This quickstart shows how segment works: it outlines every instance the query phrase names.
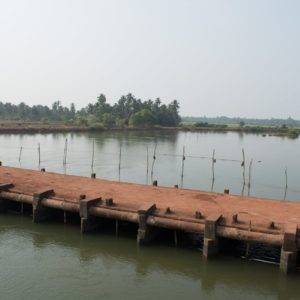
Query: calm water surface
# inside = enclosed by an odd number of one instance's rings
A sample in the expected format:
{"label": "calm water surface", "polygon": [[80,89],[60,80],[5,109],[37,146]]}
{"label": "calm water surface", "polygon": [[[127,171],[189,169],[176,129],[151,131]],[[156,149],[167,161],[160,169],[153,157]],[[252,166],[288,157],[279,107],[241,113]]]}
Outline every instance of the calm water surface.
{"label": "calm water surface", "polygon": [[[29,216],[1,215],[0,222],[0,283],[1,299],[203,299],[299,299],[300,291],[300,276],[285,277],[280,273],[277,266],[228,257],[223,257],[204,263],[198,250],[176,248],[167,244],[159,244],[139,249],[136,245],[135,235],[122,230],[117,238],[112,232],[100,232],[86,236],[80,235],[78,226],[69,224],[65,225],[53,222],[33,225]],[[95,139],[95,157],[94,170],[98,177],[131,182],[150,183],[150,178],[153,150],[157,143],[157,159],[154,166],[153,178],[158,180],[159,184],[169,186],[176,184],[189,188],[220,191],[227,187],[234,193],[283,199],[285,192],[285,167],[288,171],[288,186],[286,198],[292,200],[300,200],[299,175],[300,165],[299,158],[300,140],[252,135],[239,135],[235,133],[220,134],[188,133],[131,132],[127,133],[20,135],[0,135],[0,159],[7,165],[38,169],[37,143],[41,145],[41,166],[50,171],[90,176],[93,141]],[[248,163],[253,158],[252,178],[250,192],[247,186],[243,189],[242,169],[240,165],[242,147],[246,151],[246,180],[248,184]],[[212,187],[211,158],[213,149],[216,149],[215,181]],[[183,183],[181,179],[182,155],[182,146],[186,146],[186,156]],[[67,169],[62,166],[65,139],[68,138]],[[120,144],[122,148],[120,175],[118,170]],[[147,177],[147,146],[149,150],[149,172]],[[21,163],[17,160],[22,145]]]}
{"label": "calm water surface", "polygon": [[[151,182],[151,170],[155,145],[157,145],[156,156],[153,172],[153,179],[157,179],[160,185],[171,186],[178,184],[186,188],[190,188],[223,192],[225,187],[229,188],[232,193],[279,199],[284,199],[286,182],[285,169],[287,168],[288,189],[285,198],[292,200],[300,200],[300,194],[299,176],[300,170],[300,139],[293,139],[249,134],[228,133],[140,132],[116,132],[114,133],[98,133],[70,134],[0,135],[0,158],[4,165],[17,166],[28,168],[38,169],[38,143],[40,143],[41,155],[41,167],[45,167],[49,171],[86,176],[90,176],[91,172],[93,141],[95,141],[94,154],[94,170],[97,174],[97,177],[145,184]],[[246,160],[245,175],[246,185],[243,184],[243,168],[241,167],[242,153],[244,147]],[[67,162],[67,168],[63,168],[63,156],[66,138],[68,139]],[[214,148],[216,160],[214,185],[212,183],[212,155]],[[184,166],[184,177],[181,181],[183,145],[185,146],[186,158]],[[253,159],[250,192],[248,188],[249,178],[249,165],[251,158]],[[121,171],[119,177],[119,156],[121,146]],[[149,172],[147,176],[147,146],[149,153],[148,168]],[[21,162],[19,162],[20,147],[22,147]]]}

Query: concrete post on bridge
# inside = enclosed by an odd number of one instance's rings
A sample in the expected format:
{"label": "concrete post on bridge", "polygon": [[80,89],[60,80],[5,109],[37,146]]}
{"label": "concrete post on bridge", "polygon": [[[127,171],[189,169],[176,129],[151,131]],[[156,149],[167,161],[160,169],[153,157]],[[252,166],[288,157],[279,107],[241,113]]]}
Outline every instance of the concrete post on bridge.
{"label": "concrete post on bridge", "polygon": [[95,217],[90,215],[89,212],[90,207],[94,206],[98,203],[102,201],[102,199],[100,198],[89,198],[85,199],[81,199],[80,202],[80,208],[81,228],[81,233],[87,233],[95,230],[98,226]]}
{"label": "concrete post on bridge", "polygon": [[[11,183],[3,183],[1,184],[0,185],[0,192],[3,191],[8,191],[9,189],[14,187],[15,186]],[[5,204],[7,204],[5,199],[0,198],[0,213],[5,213],[7,209],[7,205]]]}
{"label": "concrete post on bridge", "polygon": [[47,208],[43,206],[41,202],[44,198],[48,198],[49,196],[54,195],[54,190],[52,189],[45,189],[34,193],[33,196],[33,201],[32,205],[33,213],[33,222],[36,223],[46,220],[48,215],[47,212]]}
{"label": "concrete post on bridge", "polygon": [[218,253],[219,249],[218,244],[218,239],[216,234],[216,230],[218,223],[221,219],[222,215],[218,213],[217,213],[207,217],[205,221],[204,237],[203,250],[203,255],[204,259],[208,259],[214,256]]}
{"label": "concrete post on bridge", "polygon": [[147,224],[147,220],[148,216],[156,210],[156,205],[154,204],[146,204],[141,207],[138,211],[138,216],[139,226],[137,236],[137,241],[138,245],[144,245],[150,242],[153,237],[153,228],[149,227]]}
{"label": "concrete post on bridge", "polygon": [[297,232],[297,224],[287,224],[285,227],[281,252],[280,263],[280,269],[286,274],[296,271],[297,259],[297,246],[296,242]]}

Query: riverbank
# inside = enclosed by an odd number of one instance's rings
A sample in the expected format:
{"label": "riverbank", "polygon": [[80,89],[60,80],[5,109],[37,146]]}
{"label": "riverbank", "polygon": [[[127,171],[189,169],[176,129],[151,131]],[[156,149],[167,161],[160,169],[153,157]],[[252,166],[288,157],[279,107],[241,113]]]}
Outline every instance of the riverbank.
{"label": "riverbank", "polygon": [[258,126],[250,125],[240,126],[236,125],[216,124],[209,124],[205,126],[187,125],[182,125],[180,128],[181,130],[197,132],[197,131],[206,132],[230,132],[247,133],[260,134],[264,136],[285,136],[291,138],[298,138],[300,134],[300,128],[296,127],[287,127],[283,126],[279,127],[275,126]]}
{"label": "riverbank", "polygon": [[0,134],[11,133],[53,133],[76,132],[90,132],[95,131],[99,132],[104,131],[136,131],[153,130],[176,131],[206,132],[229,132],[250,133],[261,134],[264,136],[285,136],[291,138],[298,138],[300,133],[300,128],[286,127],[262,126],[235,126],[212,124],[204,126],[187,125],[183,124],[177,127],[161,127],[163,126],[135,127],[130,126],[124,127],[107,128],[101,125],[76,125],[61,123],[23,122],[2,122],[0,125]]}

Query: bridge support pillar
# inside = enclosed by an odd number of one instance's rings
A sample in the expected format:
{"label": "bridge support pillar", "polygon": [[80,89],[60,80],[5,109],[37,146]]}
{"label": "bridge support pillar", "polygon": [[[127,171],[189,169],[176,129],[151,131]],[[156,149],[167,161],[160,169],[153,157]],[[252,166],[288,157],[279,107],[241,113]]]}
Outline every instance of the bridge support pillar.
{"label": "bridge support pillar", "polygon": [[297,247],[296,243],[297,229],[297,225],[295,224],[288,224],[285,229],[282,248],[281,250],[280,265],[280,269],[286,274],[294,272],[296,270],[297,260]]}
{"label": "bridge support pillar", "polygon": [[54,193],[53,189],[44,189],[46,190],[42,190],[33,194],[33,201],[32,205],[33,211],[33,222],[36,223],[41,222],[47,219],[48,215],[47,212],[47,208],[43,206],[41,202],[43,199],[48,197],[54,194]]}
{"label": "bridge support pillar", "polygon": [[89,209],[91,206],[95,206],[97,203],[101,202],[101,198],[91,198],[89,199],[81,199],[80,202],[80,207],[81,227],[81,233],[87,233],[96,230],[98,226],[97,222],[95,217],[90,215],[89,213]]}
{"label": "bridge support pillar", "polygon": [[154,212],[156,208],[156,207],[155,203],[151,205],[146,205],[141,207],[138,211],[139,226],[137,236],[137,241],[138,245],[145,245],[149,243],[153,238],[154,233],[154,229],[148,226],[147,223],[147,219],[150,214]]}
{"label": "bridge support pillar", "polygon": [[216,255],[219,251],[218,239],[216,233],[216,228],[222,216],[221,214],[216,214],[209,216],[205,221],[204,239],[203,248],[203,259],[207,259],[211,258]]}

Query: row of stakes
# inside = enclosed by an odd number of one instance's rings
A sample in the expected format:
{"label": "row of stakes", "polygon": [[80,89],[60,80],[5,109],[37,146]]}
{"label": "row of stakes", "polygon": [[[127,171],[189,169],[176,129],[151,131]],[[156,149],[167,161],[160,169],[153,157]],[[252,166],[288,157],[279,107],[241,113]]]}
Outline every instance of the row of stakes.
{"label": "row of stakes", "polygon": [[[217,161],[215,149],[213,149],[212,157],[200,157],[202,158],[206,158],[211,160],[211,166],[212,182],[211,191],[213,191],[215,180],[215,165]],[[242,194],[244,194],[244,189],[246,185],[246,163],[245,152],[242,148],[242,160],[240,161],[242,169],[243,187]],[[151,179],[153,186],[157,185],[157,180],[153,180],[154,170],[155,165],[157,156],[157,142],[154,147],[153,154],[153,158],[151,166]],[[186,155],[185,146],[183,146],[181,158],[181,187],[183,187],[183,183],[185,166]],[[91,178],[96,178],[96,173],[94,172],[95,154],[95,140],[93,139],[92,147],[91,168]],[[251,159],[249,163],[248,174],[248,182],[247,184],[248,188],[248,195],[250,195],[251,179],[252,175],[253,159]],[[68,139],[65,139],[63,158],[63,165],[66,170],[67,163],[68,143]],[[118,173],[120,182],[121,174],[122,147],[120,144],[119,152]],[[284,199],[286,199],[288,186],[288,173],[286,167],[284,171],[285,181],[285,186]],[[149,174],[149,149],[147,145],[146,150],[146,165],[147,179]],[[37,150],[38,154],[38,165],[40,170],[41,160],[41,147],[39,142],[38,144]],[[23,149],[21,145],[19,153],[19,163],[21,163],[21,160]],[[224,192],[227,193],[228,189],[225,189]],[[175,187],[179,187],[176,184]]]}

